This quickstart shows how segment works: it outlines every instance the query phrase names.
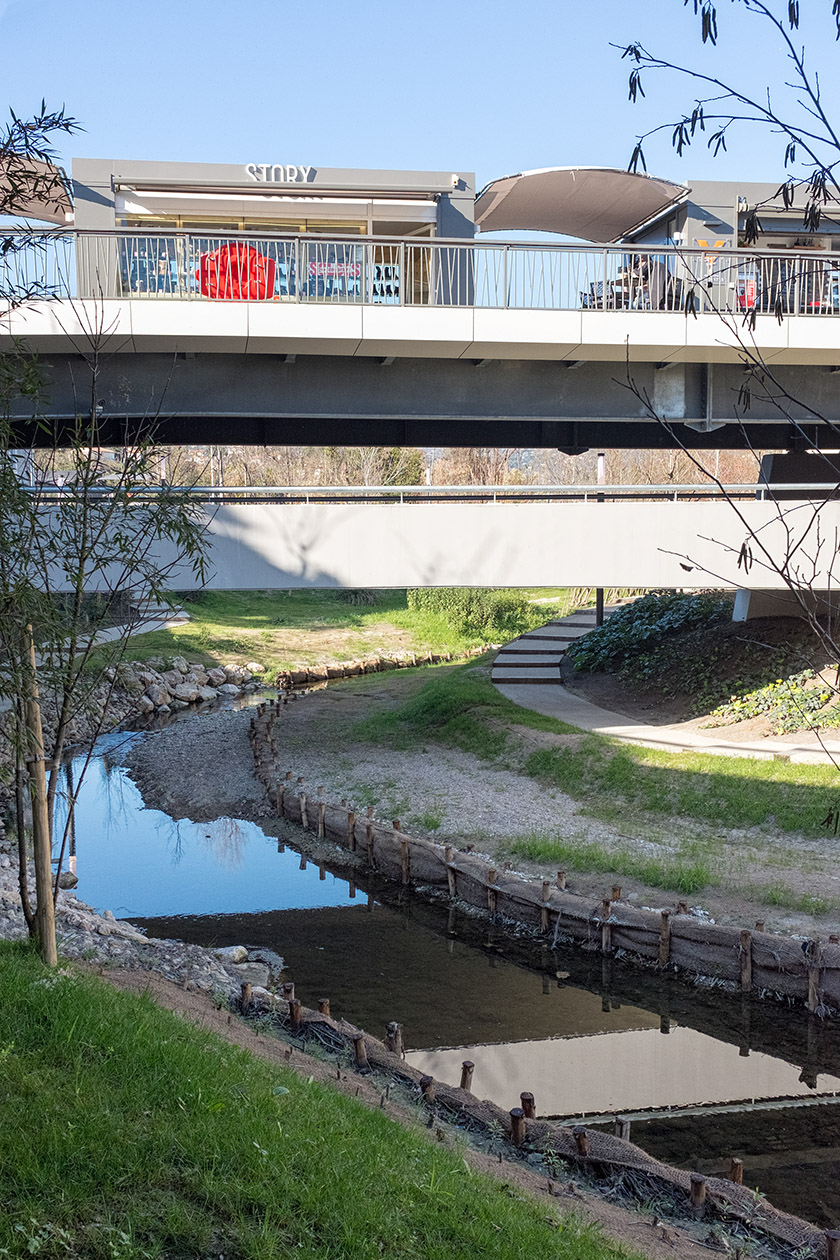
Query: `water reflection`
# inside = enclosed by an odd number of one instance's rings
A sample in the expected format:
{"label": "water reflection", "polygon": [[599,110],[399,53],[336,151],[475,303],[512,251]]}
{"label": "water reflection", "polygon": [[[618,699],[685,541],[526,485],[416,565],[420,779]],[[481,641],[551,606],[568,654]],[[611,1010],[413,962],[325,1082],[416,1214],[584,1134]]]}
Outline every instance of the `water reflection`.
{"label": "water reflection", "polygon": [[[195,823],[187,819],[174,820],[162,812],[145,808],[138,789],[112,755],[116,747],[125,748],[125,735],[101,740],[102,755],[92,760],[77,795],[73,819],[76,838],[76,873],[79,879],[78,896],[100,909],[109,908],[122,917],[139,917],[178,914],[221,914],[239,910],[251,911],[289,906],[309,908],[346,905],[352,900],[346,883],[330,875],[321,879],[317,868],[299,872],[296,852],[278,854],[276,841],[251,822],[223,817],[208,823]],[[63,834],[68,805],[83,760],[80,756],[67,764],[57,809],[56,835]]]}
{"label": "water reflection", "polygon": [[[418,1070],[448,1081],[456,1081],[462,1059],[474,1060],[482,1092],[504,1107],[518,1106],[520,1090],[539,1090],[540,1112],[549,1115],[589,1115],[771,1098],[796,1098],[811,1093],[797,1067],[761,1052],[744,1059],[737,1046],[721,1042],[694,1029],[671,1025],[669,1037],[662,1036],[659,1028],[630,1028],[621,1032],[491,1045],[472,1045],[456,1049],[416,1052],[406,1056]],[[840,1091],[840,1076],[823,1076],[818,1084],[821,1093]]]}
{"label": "water reflection", "polygon": [[[521,1090],[534,1092],[540,1113],[567,1116],[715,1105],[732,1108],[728,1115],[633,1121],[633,1139],[670,1162],[711,1170],[735,1152],[747,1154],[757,1115],[736,1105],[762,1098],[808,1099],[840,1088],[840,1048],[833,1028],[731,997],[695,994],[613,960],[503,937],[502,930],[450,907],[433,906],[361,873],[345,880],[292,847],[300,833],[288,828],[278,841],[250,822],[227,817],[198,824],[144,808],[139,792],[115,758],[125,735],[103,740],[78,793],[67,837],[77,853],[80,898],[144,924],[149,933],[212,945],[264,945],[283,955],[305,1005],[329,995],[333,1012],[378,1035],[392,1019],[402,1023],[409,1062],[441,1079],[457,1084],[463,1058],[474,1060],[474,1092],[507,1108],[518,1104]],[[840,1107],[827,1105],[771,1114],[755,1152],[754,1183],[769,1191],[777,1204],[823,1222],[840,1216],[836,1158],[840,1158]],[[805,1197],[804,1180],[780,1176],[793,1157],[820,1165],[819,1197]],[[78,762],[68,765],[57,835],[77,782]]]}

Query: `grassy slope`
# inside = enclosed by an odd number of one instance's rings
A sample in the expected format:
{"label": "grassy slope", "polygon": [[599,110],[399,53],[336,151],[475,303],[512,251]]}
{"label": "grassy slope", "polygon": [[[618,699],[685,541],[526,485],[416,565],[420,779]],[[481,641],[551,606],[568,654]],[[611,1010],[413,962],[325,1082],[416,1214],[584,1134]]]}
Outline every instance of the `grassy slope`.
{"label": "grassy slope", "polygon": [[[680,816],[728,827],[752,827],[771,822],[777,830],[824,837],[823,820],[840,795],[840,786],[834,767],[798,765],[692,753],[672,754],[619,743],[597,734],[587,734],[567,746],[526,749],[516,735],[517,726],[569,735],[575,729],[557,720],[525,710],[503,697],[473,665],[436,672],[412,698],[395,710],[376,714],[356,727],[359,737],[408,749],[423,740],[453,745],[484,758],[504,758],[507,765],[585,802],[585,811],[608,821],[627,822],[628,808],[665,820],[671,825]],[[539,836],[513,843],[510,851],[572,869],[632,875],[651,885],[691,893],[716,881],[714,853],[694,840],[684,842],[677,856],[644,858],[628,850],[624,852],[553,836]],[[799,908],[818,910],[819,906],[803,905]]]}
{"label": "grassy slope", "polygon": [[626,1254],[571,1218],[549,1220],[547,1209],[509,1195],[504,1186],[472,1173],[461,1157],[330,1089],[264,1063],[156,1007],[151,1001],[117,992],[94,978],[45,972],[28,946],[0,945],[0,1240],[0,1254],[177,1260],[223,1254],[231,1260],[299,1255],[315,1260],[349,1260],[388,1257],[441,1260],[483,1256],[507,1260],[550,1255],[561,1260],[594,1260]]}
{"label": "grassy slope", "polygon": [[[297,664],[319,664],[398,651],[459,651],[484,642],[479,637],[461,634],[450,626],[442,615],[407,608],[405,590],[381,590],[377,606],[354,606],[341,601],[335,591],[301,590],[290,592],[206,592],[186,606],[191,619],[181,627],[133,637],[128,655],[134,659],[181,654],[208,664],[255,660],[264,665],[270,674]],[[552,601],[539,607],[540,616],[548,617],[555,608],[564,609],[565,591],[526,592]]]}

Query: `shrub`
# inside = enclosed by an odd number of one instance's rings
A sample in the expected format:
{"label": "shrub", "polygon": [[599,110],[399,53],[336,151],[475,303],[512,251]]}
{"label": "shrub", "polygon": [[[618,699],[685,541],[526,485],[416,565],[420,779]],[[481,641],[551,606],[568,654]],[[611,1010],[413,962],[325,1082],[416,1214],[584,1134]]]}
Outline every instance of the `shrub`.
{"label": "shrub", "polygon": [[809,668],[785,679],[781,678],[741,696],[733,695],[729,701],[713,710],[704,726],[713,727],[733,724],[758,716],[766,715],[775,734],[789,733],[805,728],[835,727],[838,723],[837,705],[825,710],[825,706],[836,693],[834,689],[818,680],[814,670]]}
{"label": "shrub", "polygon": [[516,590],[496,588],[419,588],[407,590],[408,608],[422,610],[442,616],[450,627],[465,635],[471,635],[487,639],[507,636],[512,637],[540,621],[540,616],[531,607],[526,597]]}
{"label": "shrub", "polygon": [[354,606],[377,606],[380,602],[380,594],[378,590],[370,588],[348,588],[338,591],[338,601]]}
{"label": "shrub", "polygon": [[602,670],[616,670],[627,663],[650,653],[665,639],[679,632],[695,628],[702,623],[713,624],[731,615],[730,601],[710,593],[688,594],[660,591],[648,594],[616,610],[602,626],[583,636],[570,646],[567,653],[577,670],[592,672]]}

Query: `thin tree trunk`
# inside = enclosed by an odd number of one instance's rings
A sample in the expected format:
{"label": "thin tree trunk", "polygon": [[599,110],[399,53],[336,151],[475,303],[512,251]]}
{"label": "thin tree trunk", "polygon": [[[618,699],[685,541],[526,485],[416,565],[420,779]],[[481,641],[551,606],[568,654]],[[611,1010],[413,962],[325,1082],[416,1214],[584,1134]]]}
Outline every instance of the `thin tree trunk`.
{"label": "thin tree trunk", "polygon": [[54,908],[51,881],[51,850],[44,749],[35,652],[32,627],[27,625],[24,644],[28,660],[29,676],[26,700],[27,767],[29,772],[33,825],[32,829],[37,901],[37,929],[42,959],[49,966],[57,965],[57,951]]}
{"label": "thin tree trunk", "polygon": [[30,899],[28,875],[28,857],[26,843],[24,765],[22,752],[18,750],[16,754],[15,777],[15,798],[19,872],[18,882],[22,908],[30,937],[37,935],[36,922]]}

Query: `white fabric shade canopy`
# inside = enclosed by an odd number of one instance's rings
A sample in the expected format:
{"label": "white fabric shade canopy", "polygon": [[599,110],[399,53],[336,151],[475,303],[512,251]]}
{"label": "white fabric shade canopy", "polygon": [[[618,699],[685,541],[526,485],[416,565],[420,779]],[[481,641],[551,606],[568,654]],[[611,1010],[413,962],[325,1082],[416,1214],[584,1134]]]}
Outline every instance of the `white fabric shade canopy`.
{"label": "white fabric shade canopy", "polygon": [[612,242],[624,238],[636,228],[683,200],[689,190],[684,186],[649,176],[611,168],[558,167],[530,171],[494,180],[481,191],[476,201],[475,219],[483,232],[503,230],[542,230],[599,242]]}

